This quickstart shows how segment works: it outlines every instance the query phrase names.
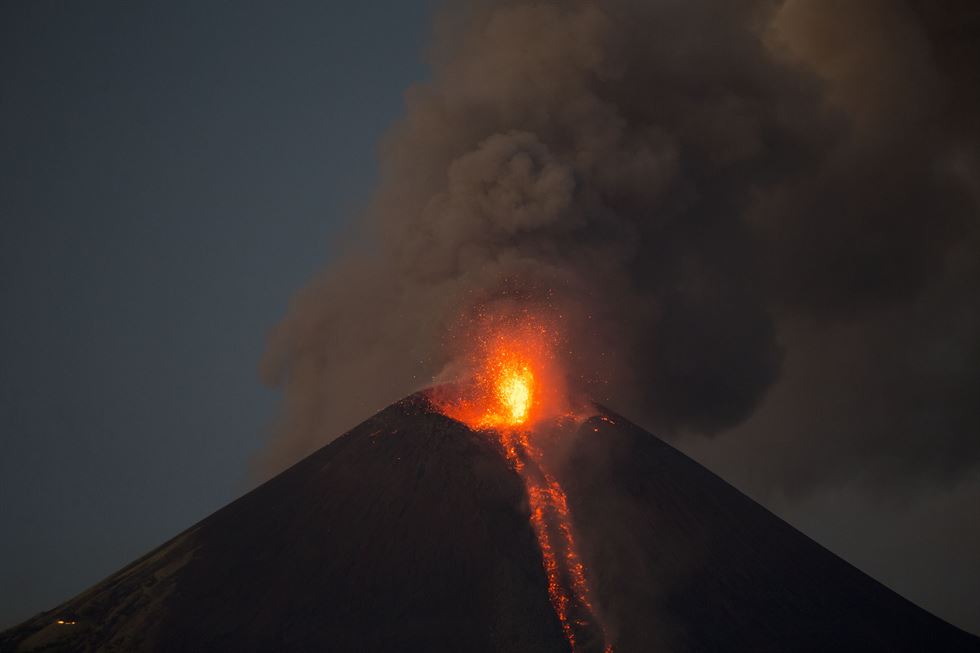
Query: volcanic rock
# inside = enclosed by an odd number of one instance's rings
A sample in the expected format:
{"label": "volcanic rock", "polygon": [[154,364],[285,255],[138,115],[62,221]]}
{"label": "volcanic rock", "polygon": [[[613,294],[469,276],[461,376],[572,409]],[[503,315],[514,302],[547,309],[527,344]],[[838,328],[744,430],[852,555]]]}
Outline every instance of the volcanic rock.
{"label": "volcanic rock", "polygon": [[[75,598],[0,635],[0,651],[394,651],[556,652],[570,649],[549,599],[541,553],[530,524],[525,488],[491,434],[475,432],[436,411],[422,393],[396,403],[307,458]],[[683,454],[611,412],[598,409],[597,415],[565,430],[554,458],[593,591],[593,602],[616,651],[980,651],[980,641],[913,605],[802,535]]]}

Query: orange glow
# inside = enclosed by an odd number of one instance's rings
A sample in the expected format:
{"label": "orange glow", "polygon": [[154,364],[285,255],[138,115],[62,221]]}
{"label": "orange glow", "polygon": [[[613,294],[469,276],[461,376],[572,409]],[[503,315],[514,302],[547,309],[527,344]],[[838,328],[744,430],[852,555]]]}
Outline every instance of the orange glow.
{"label": "orange glow", "polygon": [[[548,584],[548,595],[565,635],[573,652],[581,650],[581,635],[592,633],[606,640],[606,635],[591,602],[585,566],[579,555],[573,533],[566,494],[557,479],[544,468],[542,452],[531,442],[530,434],[527,430],[507,429],[497,432],[505,457],[524,482],[528,494],[531,525],[537,539]],[[604,653],[613,653],[612,644],[605,644]]]}
{"label": "orange glow", "polygon": [[435,390],[432,399],[440,411],[476,430],[487,430],[530,425],[540,420],[568,412],[563,374],[556,354],[561,338],[554,320],[542,315],[531,315],[523,312],[515,316],[504,317],[483,315],[461,326],[462,342],[453,343],[462,346],[456,357],[460,375],[468,380],[449,389],[443,388]]}
{"label": "orange glow", "polygon": [[509,464],[522,479],[528,495],[530,523],[541,552],[549,599],[573,652],[595,649],[597,639],[604,642],[604,653],[613,652],[591,602],[586,570],[576,546],[566,495],[559,482],[546,467],[542,450],[532,440],[536,425],[571,415],[562,371],[556,354],[561,340],[555,322],[542,316],[522,312],[514,317],[483,316],[462,329],[467,336],[461,357],[467,382],[436,388],[430,398],[439,411],[475,430],[490,432],[497,439]]}
{"label": "orange glow", "polygon": [[527,365],[520,365],[513,367],[505,367],[500,373],[497,380],[497,394],[504,411],[504,417],[510,424],[519,425],[527,421],[533,399],[534,375]]}

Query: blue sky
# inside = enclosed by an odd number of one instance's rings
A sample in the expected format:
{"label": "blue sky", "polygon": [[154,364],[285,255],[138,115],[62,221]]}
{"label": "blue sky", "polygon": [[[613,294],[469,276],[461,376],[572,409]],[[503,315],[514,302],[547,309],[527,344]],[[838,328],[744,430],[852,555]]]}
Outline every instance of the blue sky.
{"label": "blue sky", "polygon": [[0,432],[4,441],[0,467],[0,627],[11,624],[75,594],[226,503],[247,488],[247,466],[274,414],[275,395],[260,384],[256,369],[267,331],[283,313],[290,297],[329,258],[332,233],[363,206],[376,175],[376,142],[401,111],[404,88],[426,75],[423,53],[429,13],[426,3],[231,2],[138,4],[117,2],[6,2],[0,10],[0,64],[4,91],[1,97],[0,296],[4,313],[0,337]]}

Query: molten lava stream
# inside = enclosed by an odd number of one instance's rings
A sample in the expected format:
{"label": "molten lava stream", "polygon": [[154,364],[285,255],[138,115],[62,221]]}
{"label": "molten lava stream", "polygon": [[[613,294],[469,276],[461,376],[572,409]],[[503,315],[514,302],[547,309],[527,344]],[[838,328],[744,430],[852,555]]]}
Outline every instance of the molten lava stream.
{"label": "molten lava stream", "polygon": [[554,328],[532,316],[523,315],[520,321],[496,320],[491,316],[480,323],[484,329],[467,357],[475,372],[471,382],[459,388],[435,393],[432,401],[443,413],[478,431],[494,433],[498,438],[506,458],[523,481],[529,498],[530,521],[541,551],[548,584],[549,597],[573,653],[599,652],[612,653],[612,646],[605,644],[606,635],[590,601],[585,569],[575,544],[565,492],[558,481],[544,466],[542,453],[530,440],[529,426],[551,415],[561,414],[560,408],[565,406],[561,373],[557,368],[555,352],[559,341]]}
{"label": "molten lava stream", "polygon": [[530,442],[527,431],[500,431],[500,440],[507,458],[524,482],[529,498],[531,524],[539,545],[548,582],[549,597],[573,652],[596,650],[612,653],[612,645],[605,645],[606,635],[589,599],[589,589],[584,566],[577,551],[571,525],[566,494],[556,479],[542,467],[540,452]]}

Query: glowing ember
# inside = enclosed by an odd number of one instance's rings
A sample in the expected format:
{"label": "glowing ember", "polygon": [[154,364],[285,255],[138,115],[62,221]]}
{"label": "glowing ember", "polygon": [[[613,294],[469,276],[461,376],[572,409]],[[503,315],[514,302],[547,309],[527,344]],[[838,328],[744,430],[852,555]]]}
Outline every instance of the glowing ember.
{"label": "glowing ember", "polygon": [[[572,530],[566,495],[560,484],[543,466],[541,451],[533,445],[528,432],[508,429],[498,433],[506,457],[523,480],[528,494],[531,525],[538,542],[548,583],[549,598],[573,652],[582,650],[582,639],[589,639],[589,649],[594,648],[596,636],[606,639],[605,631],[597,618],[589,596],[590,592],[584,566],[578,553]],[[613,653],[613,647],[607,643],[603,649],[604,653]]]}
{"label": "glowing ember", "polygon": [[501,372],[498,384],[498,395],[511,424],[523,424],[527,419],[530,411],[533,395],[534,375],[526,365],[518,368],[506,368]]}
{"label": "glowing ember", "polygon": [[[490,431],[497,437],[507,460],[522,479],[528,495],[531,525],[539,546],[548,583],[548,595],[572,651],[596,650],[597,643],[605,641],[606,636],[591,604],[585,567],[576,549],[566,495],[559,482],[545,467],[541,450],[531,442],[532,426],[542,420],[568,414],[562,377],[553,354],[558,341],[555,330],[535,319],[515,323],[490,320],[482,325],[486,328],[475,340],[478,346],[466,354],[472,383],[438,391],[433,396],[433,402],[443,413],[477,430]],[[612,653],[611,644],[600,650]]]}
{"label": "glowing ember", "polygon": [[470,382],[436,393],[435,402],[443,413],[477,430],[482,430],[531,425],[535,422],[566,412],[562,376],[558,371],[555,353],[560,339],[556,329],[548,320],[521,315],[513,319],[490,318],[485,316],[465,326],[463,330],[474,334],[466,339],[466,349],[456,356]]}

